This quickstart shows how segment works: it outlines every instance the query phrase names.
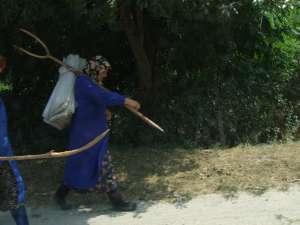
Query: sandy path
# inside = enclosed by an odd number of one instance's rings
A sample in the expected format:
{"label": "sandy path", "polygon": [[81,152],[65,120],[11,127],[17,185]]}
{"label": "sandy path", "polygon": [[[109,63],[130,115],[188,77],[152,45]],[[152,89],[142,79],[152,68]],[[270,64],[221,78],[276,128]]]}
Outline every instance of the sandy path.
{"label": "sandy path", "polygon": [[[37,209],[29,208],[29,212],[31,225],[300,225],[300,186],[293,186],[287,192],[269,191],[260,196],[255,196],[244,193],[240,193],[238,198],[226,200],[220,195],[215,194],[198,197],[184,204],[170,204],[161,202],[153,203],[139,203],[139,210],[133,213],[116,213],[111,211],[109,206],[95,206],[91,208],[82,208],[65,212],[52,205]],[[0,225],[14,225],[8,213],[0,213]]]}

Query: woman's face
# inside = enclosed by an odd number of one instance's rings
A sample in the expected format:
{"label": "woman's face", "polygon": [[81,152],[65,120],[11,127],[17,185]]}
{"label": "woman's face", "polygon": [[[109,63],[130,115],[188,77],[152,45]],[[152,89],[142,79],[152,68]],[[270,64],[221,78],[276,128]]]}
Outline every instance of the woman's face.
{"label": "woman's face", "polygon": [[98,83],[102,83],[102,82],[108,75],[108,68],[107,68],[103,66],[97,71],[97,78],[96,76],[97,82]]}

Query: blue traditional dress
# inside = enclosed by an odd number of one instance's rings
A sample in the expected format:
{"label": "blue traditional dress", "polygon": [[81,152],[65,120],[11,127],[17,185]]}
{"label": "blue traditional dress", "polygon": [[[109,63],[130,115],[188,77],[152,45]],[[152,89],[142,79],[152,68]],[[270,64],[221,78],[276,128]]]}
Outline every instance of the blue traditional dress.
{"label": "blue traditional dress", "polygon": [[[0,161],[0,210],[4,211],[9,210],[13,210],[24,204],[25,196],[25,190],[23,180],[20,174],[17,163],[16,161],[10,161],[6,162]],[[5,107],[3,102],[0,98],[0,156],[12,156],[13,154],[12,148],[9,139],[7,131],[7,119]]]}
{"label": "blue traditional dress", "polygon": [[[75,86],[75,94],[76,106],[75,113],[73,116],[70,128],[69,147],[70,149],[77,148],[84,145],[89,142],[101,133],[108,129],[106,114],[106,110],[108,106],[124,105],[125,97],[114,92],[110,92],[99,86],[95,83],[86,75],[80,75],[76,77]],[[69,187],[77,189],[87,189],[94,188],[101,177],[103,161],[107,155],[108,147],[108,141],[109,137],[106,137],[100,142],[92,147],[88,150],[79,154],[69,157],[66,161],[64,173],[64,183]]]}

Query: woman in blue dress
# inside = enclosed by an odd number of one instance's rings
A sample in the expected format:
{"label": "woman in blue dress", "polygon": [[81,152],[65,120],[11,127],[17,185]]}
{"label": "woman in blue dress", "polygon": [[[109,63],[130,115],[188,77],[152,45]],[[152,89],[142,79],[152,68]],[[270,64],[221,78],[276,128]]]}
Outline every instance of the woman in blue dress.
{"label": "woman in blue dress", "polygon": [[[85,73],[77,76],[75,83],[75,93],[76,107],[70,127],[69,144],[70,149],[79,147],[87,143],[100,133],[108,129],[107,117],[109,114],[107,107],[114,106],[120,106],[127,105],[138,110],[141,105],[136,101],[121,95],[115,92],[111,92],[102,87],[102,81],[106,78],[111,67],[108,61],[103,56],[94,56],[88,63]],[[89,191],[100,187],[103,191],[107,193],[110,200],[115,210],[124,211],[130,211],[135,210],[136,204],[125,201],[117,190],[117,186],[116,177],[111,162],[111,157],[108,148],[108,136],[99,143],[82,153],[67,158],[65,165],[63,182],[58,189],[55,195],[56,201],[62,209],[69,209],[70,207],[66,202],[66,197],[70,190]]]}
{"label": "woman in blue dress", "polygon": [[[0,161],[0,211],[10,211],[11,214],[17,225],[29,225],[26,210],[24,203],[25,197],[25,190],[23,180],[20,174],[17,163],[16,161]],[[7,119],[5,107],[1,98],[0,100],[0,156],[12,156],[13,154],[12,148],[9,139],[7,129]],[[0,54],[0,73],[1,75],[6,66],[6,58]]]}

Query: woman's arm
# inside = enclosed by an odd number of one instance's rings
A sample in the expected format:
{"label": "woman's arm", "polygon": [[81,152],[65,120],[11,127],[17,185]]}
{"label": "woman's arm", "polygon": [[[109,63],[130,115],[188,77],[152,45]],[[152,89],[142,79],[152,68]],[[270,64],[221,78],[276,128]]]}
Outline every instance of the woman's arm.
{"label": "woman's arm", "polygon": [[80,80],[76,81],[78,83],[77,87],[80,91],[82,93],[87,97],[89,98],[97,104],[101,104],[107,106],[109,106],[124,105],[125,99],[126,97],[119,94],[115,92],[113,92],[106,90],[102,87],[100,87],[94,83],[87,77],[79,77]]}
{"label": "woman's arm", "polygon": [[140,107],[140,103],[135,100],[134,100],[130,98],[126,98],[124,102],[124,105],[127,106],[128,106],[136,110],[139,110],[141,106]]}
{"label": "woman's arm", "polygon": [[100,87],[92,82],[88,77],[81,78],[80,83],[80,87],[85,94],[96,102],[100,103],[98,104],[103,104],[107,106],[123,105],[128,106],[134,109],[139,110],[140,108],[140,103],[132,99],[119,94],[118,93],[106,90],[102,87]]}

